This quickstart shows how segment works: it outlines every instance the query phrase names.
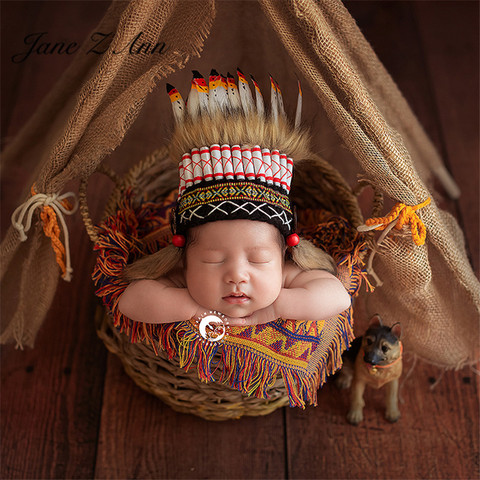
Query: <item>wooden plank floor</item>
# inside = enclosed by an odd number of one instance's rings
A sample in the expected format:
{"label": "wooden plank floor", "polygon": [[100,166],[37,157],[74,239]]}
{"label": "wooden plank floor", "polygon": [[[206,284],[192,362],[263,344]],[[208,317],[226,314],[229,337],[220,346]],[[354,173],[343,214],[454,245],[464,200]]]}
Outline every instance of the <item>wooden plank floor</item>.
{"label": "wooden plank floor", "polygon": [[[418,364],[402,386],[402,419],[392,426],[383,420],[381,392],[367,392],[366,420],[358,428],[346,424],[347,397],[328,383],[319,394],[319,407],[303,410],[284,408],[268,416],[216,423],[177,413],[137,387],[125,373],[118,359],[108,353],[95,334],[93,320],[96,303],[90,278],[94,259],[79,217],[69,222],[77,272],[71,285],[61,283],[53,306],[37,339],[35,350],[16,351],[12,346],[2,347],[1,423],[1,479],[78,478],[296,478],[300,479],[389,478],[479,479],[479,440],[478,377],[469,369],[443,373],[433,366]],[[478,150],[478,3],[466,1],[410,2],[351,2],[347,5],[435,143],[463,193],[458,202],[444,201],[445,208],[453,212],[465,230],[470,259],[478,276],[479,271]],[[10,61],[28,33],[45,31],[74,40],[82,40],[102,16],[106,2],[3,2],[2,12],[2,143],[14,136],[70,61],[67,57],[31,58],[17,65]],[[31,165],[6,165],[2,177],[2,229],[7,225]],[[100,193],[92,205],[94,219],[99,217],[102,199]],[[103,193],[107,184],[96,178],[94,188]]]}

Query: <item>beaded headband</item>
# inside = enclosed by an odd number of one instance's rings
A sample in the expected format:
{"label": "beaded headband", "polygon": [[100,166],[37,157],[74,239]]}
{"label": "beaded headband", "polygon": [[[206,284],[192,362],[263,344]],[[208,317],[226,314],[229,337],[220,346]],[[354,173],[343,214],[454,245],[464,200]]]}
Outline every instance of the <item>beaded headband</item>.
{"label": "beaded headband", "polygon": [[[279,86],[271,76],[271,113],[267,116],[261,92],[255,80],[251,76],[255,91],[255,102],[244,74],[238,69],[238,87],[230,73],[225,77],[212,70],[208,86],[199,72],[193,71],[192,85],[186,105],[177,89],[167,83],[167,91],[171,100],[177,131],[184,129],[190,143],[189,151],[183,154],[179,166],[179,184],[177,205],[172,220],[173,244],[180,247],[185,245],[185,235],[189,228],[218,220],[248,219],[266,222],[276,226],[285,237],[288,245],[295,246],[299,241],[295,231],[294,213],[289,196],[293,172],[293,160],[287,154],[276,149],[246,142],[242,137],[254,122],[269,123],[272,129],[280,122],[286,120],[282,96]],[[218,138],[219,143],[214,143],[209,146],[191,145],[196,141],[195,131],[199,124],[207,127],[222,123],[222,127],[233,119],[228,137],[239,143],[220,143],[226,138]],[[294,128],[299,127],[302,105],[302,95],[300,87]],[[201,127],[197,135],[202,142]]]}

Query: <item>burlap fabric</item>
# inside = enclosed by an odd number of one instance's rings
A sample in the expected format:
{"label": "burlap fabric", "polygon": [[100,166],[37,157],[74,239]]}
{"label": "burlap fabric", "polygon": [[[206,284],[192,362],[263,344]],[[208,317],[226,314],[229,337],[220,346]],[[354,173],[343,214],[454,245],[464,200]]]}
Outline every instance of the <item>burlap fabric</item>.
{"label": "burlap fabric", "polygon": [[[260,78],[270,71],[283,82],[295,79],[294,70],[298,71],[306,88],[305,95],[312,93],[319,101],[306,104],[306,116],[315,132],[314,147],[320,148],[338,135],[359,163],[351,162],[343,172],[350,182],[360,170],[368,181],[392,200],[415,206],[433,195],[425,185],[432,170],[449,183],[441,160],[389,75],[380,63],[340,0],[267,0],[240,2],[135,0],[113,3],[96,30],[116,32],[109,50],[102,56],[86,55],[87,44],[76,56],[71,66],[18,137],[4,153],[4,161],[23,161],[35,152],[40,161],[38,171],[28,184],[35,182],[37,191],[50,193],[62,190],[69,180],[88,177],[109,154],[121,144],[128,130],[139,115],[147,97],[164,78],[172,75],[177,84],[181,74],[177,73],[193,57],[199,54],[207,37],[208,41],[200,59],[190,63],[205,70],[215,65],[224,70],[240,65]],[[381,313],[390,323],[401,321],[405,332],[405,348],[433,363],[452,369],[477,360],[480,289],[464,251],[462,233],[453,217],[438,208],[433,198],[432,203],[418,213],[427,227],[427,243],[416,247],[408,235],[392,233],[375,257],[374,269],[385,284],[369,297],[368,310]],[[2,244],[2,294],[5,298],[1,341],[32,345],[55,292],[59,271],[41,228],[37,226],[25,243],[21,243],[17,232],[11,228]],[[165,42],[166,48],[161,55],[134,55],[117,53],[139,33],[151,43]],[[161,140],[167,137],[170,102],[154,104]],[[317,116],[317,111],[325,112],[336,133]]]}

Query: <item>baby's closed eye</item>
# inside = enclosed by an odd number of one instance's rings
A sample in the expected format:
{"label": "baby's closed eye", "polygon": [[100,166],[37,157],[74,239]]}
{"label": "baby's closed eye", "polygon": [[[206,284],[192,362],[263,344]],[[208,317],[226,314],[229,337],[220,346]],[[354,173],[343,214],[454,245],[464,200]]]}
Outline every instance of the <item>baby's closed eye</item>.
{"label": "baby's closed eye", "polygon": [[255,247],[246,252],[246,256],[249,263],[257,265],[268,264],[272,262],[276,259],[276,255],[278,255],[277,249],[273,249],[269,247]]}
{"label": "baby's closed eye", "polygon": [[249,263],[257,265],[266,264],[270,263],[272,260],[271,256],[258,254],[257,255],[253,255],[248,258]]}
{"label": "baby's closed eye", "polygon": [[224,263],[225,259],[223,255],[213,252],[210,253],[201,257],[201,262],[205,264],[220,264]]}

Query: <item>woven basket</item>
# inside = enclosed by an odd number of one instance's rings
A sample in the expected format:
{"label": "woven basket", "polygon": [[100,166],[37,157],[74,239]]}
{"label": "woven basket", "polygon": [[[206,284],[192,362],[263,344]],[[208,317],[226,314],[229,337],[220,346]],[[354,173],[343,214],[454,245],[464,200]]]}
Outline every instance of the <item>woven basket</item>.
{"label": "woven basket", "polygon": [[[195,367],[187,371],[179,367],[178,359],[169,359],[163,350],[157,356],[151,346],[144,343],[131,343],[127,336],[114,327],[110,316],[100,307],[96,316],[96,332],[109,350],[120,358],[127,374],[143,389],[156,396],[176,411],[195,414],[208,420],[226,420],[247,415],[251,416],[264,415],[289,404],[288,396],[282,379],[278,378],[268,392],[269,399],[250,397],[219,382],[200,382]],[[296,170],[291,197],[297,208],[322,208],[336,213],[344,217],[355,227],[363,222],[356,195],[332,166],[318,157]],[[107,168],[102,166],[99,171],[109,176],[116,185],[105,210],[105,217],[114,213],[127,188],[132,189],[138,202],[149,201],[160,201],[178,185],[177,173],[166,148],[162,148],[133,167],[123,179]],[[86,179],[80,186],[80,209],[88,234],[94,243],[98,240],[97,230],[90,217],[86,198],[87,184]],[[381,196],[375,195],[375,211],[381,208]],[[213,376],[220,378],[222,365],[219,361],[219,367]]]}

